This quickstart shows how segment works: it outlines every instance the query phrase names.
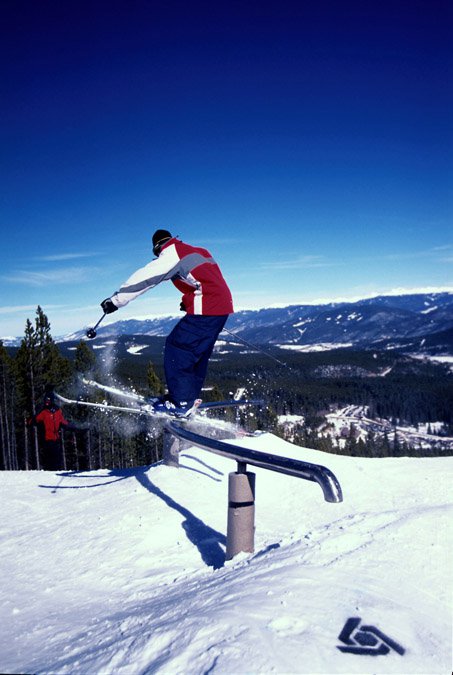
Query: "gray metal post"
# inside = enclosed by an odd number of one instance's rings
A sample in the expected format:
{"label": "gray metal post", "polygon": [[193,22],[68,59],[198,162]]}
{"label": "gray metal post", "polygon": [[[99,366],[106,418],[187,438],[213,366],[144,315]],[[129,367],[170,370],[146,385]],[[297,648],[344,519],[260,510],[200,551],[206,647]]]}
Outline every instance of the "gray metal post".
{"label": "gray metal post", "polygon": [[163,463],[168,466],[179,468],[179,454],[181,450],[182,441],[171,433],[168,429],[165,428],[163,438]]}
{"label": "gray metal post", "polygon": [[255,474],[251,472],[241,471],[246,465],[238,465],[239,471],[230,473],[229,477],[228,510],[226,556],[227,561],[231,559],[240,552],[254,552],[255,512]]}

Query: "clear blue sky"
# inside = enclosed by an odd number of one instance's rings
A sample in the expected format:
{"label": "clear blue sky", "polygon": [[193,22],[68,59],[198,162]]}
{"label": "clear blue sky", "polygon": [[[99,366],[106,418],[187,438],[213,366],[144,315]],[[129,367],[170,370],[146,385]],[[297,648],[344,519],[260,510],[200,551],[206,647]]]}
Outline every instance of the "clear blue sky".
{"label": "clear blue sky", "polygon": [[[38,303],[48,315],[54,336],[92,324],[102,314],[98,303],[115,291],[130,274],[151,259],[151,235],[155,228],[166,228],[190,243],[208,247],[219,262],[232,289],[237,309],[363,296],[396,288],[453,288],[452,167],[453,133],[452,4],[450,0],[381,0],[286,2],[109,0],[2,0],[0,9],[1,91],[1,167],[0,336],[22,335],[27,316],[33,320]],[[171,284],[163,284],[113,316],[115,320],[135,315],[177,313],[180,298]]]}

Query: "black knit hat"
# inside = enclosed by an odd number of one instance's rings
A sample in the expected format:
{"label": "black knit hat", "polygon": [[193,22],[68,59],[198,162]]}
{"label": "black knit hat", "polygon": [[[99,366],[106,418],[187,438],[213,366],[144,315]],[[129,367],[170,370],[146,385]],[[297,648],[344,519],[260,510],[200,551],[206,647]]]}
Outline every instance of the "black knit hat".
{"label": "black knit hat", "polygon": [[160,249],[164,242],[173,237],[170,232],[166,230],[162,229],[157,229],[153,235],[152,240],[153,246],[153,250],[156,255],[160,252]]}
{"label": "black knit hat", "polygon": [[53,392],[48,392],[50,393],[46,393],[44,397],[44,405],[47,406],[53,406],[55,403],[55,398]]}
{"label": "black knit hat", "polygon": [[50,399],[53,403],[55,399],[54,391],[54,387],[55,388],[53,384],[47,384],[45,387],[44,399]]}

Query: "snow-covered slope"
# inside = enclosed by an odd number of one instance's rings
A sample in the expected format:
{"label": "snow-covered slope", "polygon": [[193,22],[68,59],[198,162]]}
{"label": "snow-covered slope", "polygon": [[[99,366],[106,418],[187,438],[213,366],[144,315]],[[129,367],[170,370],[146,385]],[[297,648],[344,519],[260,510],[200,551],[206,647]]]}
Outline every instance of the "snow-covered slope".
{"label": "snow-covered slope", "polygon": [[[193,447],[182,452],[180,470],[161,465],[118,471],[98,471],[89,473],[1,472],[0,479],[3,499],[0,616],[0,668],[1,672],[137,674],[268,673],[447,673],[451,670],[451,521],[453,498],[450,488],[453,458],[415,459],[360,459],[329,455],[296,447],[268,434],[239,442],[255,449],[287,455],[326,465],[336,474],[344,492],[343,504],[326,503],[317,484],[256,469],[256,553],[224,563],[228,472],[235,470],[235,463]],[[360,618],[362,630],[350,631]]]}

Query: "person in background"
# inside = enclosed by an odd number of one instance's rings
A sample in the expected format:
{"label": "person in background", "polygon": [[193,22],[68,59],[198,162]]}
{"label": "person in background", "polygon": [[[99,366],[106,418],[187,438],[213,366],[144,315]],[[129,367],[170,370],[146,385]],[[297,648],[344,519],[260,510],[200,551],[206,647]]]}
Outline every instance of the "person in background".
{"label": "person in background", "polygon": [[61,438],[61,430],[64,428],[71,429],[75,428],[68,423],[59,407],[55,403],[54,396],[52,392],[45,393],[43,409],[32,419],[32,424],[42,425],[43,439],[41,446],[41,464],[43,469],[52,471],[59,470],[64,468],[64,462]]}
{"label": "person in background", "polygon": [[163,411],[176,416],[184,416],[189,411],[200,394],[207,372],[208,364],[214,345],[230,314],[234,311],[231,293],[218,265],[208,250],[182,242],[167,230],[159,229],[152,236],[153,252],[156,258],[132,274],[126,282],[110,297],[101,302],[101,307],[106,314],[112,313],[162,282],[171,280],[177,289],[182,292],[181,309],[186,315],[178,322],[166,339],[164,354],[164,369],[168,394],[153,401],[155,411]]}

